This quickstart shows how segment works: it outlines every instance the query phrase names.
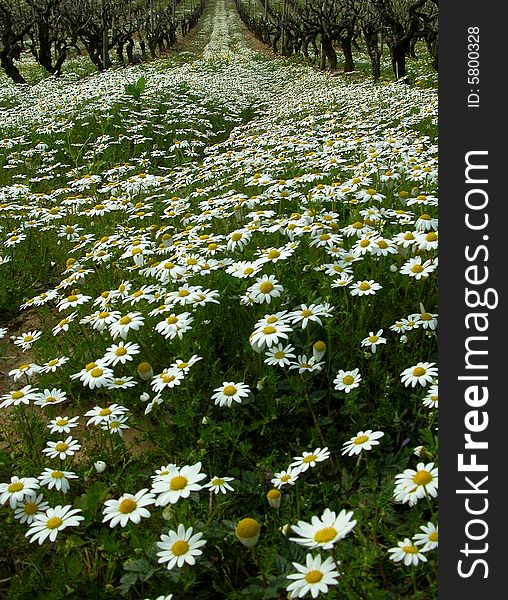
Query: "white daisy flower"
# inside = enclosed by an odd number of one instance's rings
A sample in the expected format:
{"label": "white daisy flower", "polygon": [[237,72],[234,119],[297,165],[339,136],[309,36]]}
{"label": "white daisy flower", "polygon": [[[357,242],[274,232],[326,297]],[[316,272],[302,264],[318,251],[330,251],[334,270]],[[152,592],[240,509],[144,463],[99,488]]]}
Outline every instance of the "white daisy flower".
{"label": "white daisy flower", "polygon": [[379,444],[379,439],[384,436],[384,432],[368,430],[358,432],[356,436],[352,437],[349,441],[343,444],[343,450],[342,455],[348,454],[348,456],[351,456],[360,454],[362,450],[371,450],[373,446]]}
{"label": "white daisy flower", "polygon": [[247,385],[241,382],[240,383],[228,382],[223,382],[221,387],[214,389],[214,393],[211,398],[214,400],[215,405],[232,407],[233,401],[241,404],[243,398],[248,397],[251,392]]}
{"label": "white daisy flower", "polygon": [[183,524],[179,524],[177,530],[168,531],[168,534],[162,534],[160,540],[157,545],[160,550],[157,554],[159,558],[157,563],[167,563],[167,569],[170,570],[176,566],[180,568],[186,563],[190,565],[195,565],[196,557],[202,554],[200,548],[206,544],[206,540],[201,539],[203,534],[199,532],[193,535],[193,527],[186,529]]}
{"label": "white daisy flower", "polygon": [[44,513],[36,514],[34,519],[25,535],[30,538],[31,543],[38,541],[40,546],[48,537],[51,542],[55,541],[59,531],[71,526],[78,526],[80,521],[84,520],[80,509],[73,509],[71,505],[64,506],[60,505],[53,508],[48,508]]}
{"label": "white daisy flower", "polygon": [[291,528],[299,537],[295,538],[290,538],[290,540],[310,548],[320,548],[324,550],[331,549],[335,543],[348,535],[356,525],[357,521],[352,518],[354,514],[353,511],[347,512],[343,509],[338,515],[326,508],[321,517],[313,516],[310,524],[300,520],[297,525]]}
{"label": "white daisy flower", "polygon": [[110,527],[114,527],[119,524],[121,527],[125,527],[128,522],[139,523],[141,519],[150,517],[150,513],[146,507],[155,503],[155,495],[145,488],[139,491],[134,495],[127,493],[123,494],[118,500],[114,499],[107,500],[105,503],[105,508],[103,512],[104,517],[102,522],[109,522]]}
{"label": "white daisy flower", "polygon": [[403,562],[404,566],[416,565],[420,562],[427,562],[427,558],[423,555],[423,549],[417,547],[409,538],[406,538],[398,543],[397,547],[389,548],[390,559],[395,562]]}
{"label": "white daisy flower", "polygon": [[332,557],[328,557],[323,561],[320,555],[314,557],[309,552],[306,556],[306,564],[302,565],[296,562],[291,563],[298,572],[287,575],[288,579],[293,580],[286,589],[290,593],[289,598],[291,599],[304,597],[310,593],[313,598],[318,598],[319,594],[326,594],[330,586],[338,584],[339,573],[336,568],[336,564]]}

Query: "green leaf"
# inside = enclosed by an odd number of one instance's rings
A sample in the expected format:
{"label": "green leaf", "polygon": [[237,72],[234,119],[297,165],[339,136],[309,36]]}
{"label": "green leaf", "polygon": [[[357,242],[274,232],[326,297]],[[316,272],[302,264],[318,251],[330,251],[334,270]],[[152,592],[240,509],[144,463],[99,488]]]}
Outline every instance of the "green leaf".
{"label": "green leaf", "polygon": [[150,567],[149,563],[143,559],[137,559],[131,558],[124,562],[123,566],[124,570],[139,573],[145,573]]}
{"label": "green leaf", "polygon": [[126,595],[129,591],[132,586],[137,582],[138,578],[138,574],[134,572],[128,572],[121,577],[120,584],[120,591],[122,595]]}

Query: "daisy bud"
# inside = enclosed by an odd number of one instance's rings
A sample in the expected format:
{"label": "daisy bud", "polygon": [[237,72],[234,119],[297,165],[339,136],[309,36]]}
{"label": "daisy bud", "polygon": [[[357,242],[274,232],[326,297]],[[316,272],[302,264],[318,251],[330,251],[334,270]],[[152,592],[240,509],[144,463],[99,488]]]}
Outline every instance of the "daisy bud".
{"label": "daisy bud", "polygon": [[175,513],[172,507],[171,506],[168,506],[163,510],[162,515],[163,519],[167,521],[173,520]]}
{"label": "daisy bud", "polygon": [[249,518],[244,518],[238,522],[235,529],[235,533],[240,542],[247,547],[251,547],[255,545],[259,539],[260,529],[260,525],[255,519]]}
{"label": "daisy bud", "polygon": [[324,341],[319,340],[313,344],[313,356],[316,361],[320,361],[321,359],[324,355],[326,351],[326,345]]}
{"label": "daisy bud", "polygon": [[418,446],[414,448],[414,454],[419,457],[423,458],[425,456],[426,452],[426,450],[424,446]]}
{"label": "daisy bud", "polygon": [[263,378],[257,382],[256,387],[258,391],[262,391],[264,387],[265,379],[267,378]]}
{"label": "daisy bud", "polygon": [[144,402],[146,402],[150,399],[150,395],[146,392],[143,392],[140,396],[140,400]]}
{"label": "daisy bud", "polygon": [[162,236],[163,247],[168,248],[173,244],[173,240],[171,235],[166,233]]}
{"label": "daisy bud", "polygon": [[411,191],[411,195],[414,197],[416,197],[420,195],[420,191],[418,187],[413,187]]}
{"label": "daisy bud", "polygon": [[149,362],[143,362],[138,365],[137,370],[137,371],[139,375],[143,380],[147,381],[152,379],[154,375],[152,367]]}
{"label": "daisy bud", "polygon": [[94,467],[97,473],[103,473],[105,470],[107,465],[106,464],[104,461],[97,461],[94,463]]}
{"label": "daisy bud", "polygon": [[270,489],[266,496],[268,500],[270,506],[274,508],[278,508],[280,507],[281,499],[281,493],[276,489]]}
{"label": "daisy bud", "polygon": [[392,265],[391,264],[389,268],[390,270],[390,271],[394,273],[398,271],[398,269],[397,265],[393,264]]}
{"label": "daisy bud", "polygon": [[282,534],[285,536],[286,536],[289,534],[291,527],[291,525],[289,524],[285,524],[281,529]]}
{"label": "daisy bud", "polygon": [[209,419],[205,416],[204,416],[201,421],[201,422],[203,425],[207,425],[209,423]]}
{"label": "daisy bud", "polygon": [[404,344],[407,343],[408,339],[409,338],[405,335],[401,335],[400,338],[400,342]]}

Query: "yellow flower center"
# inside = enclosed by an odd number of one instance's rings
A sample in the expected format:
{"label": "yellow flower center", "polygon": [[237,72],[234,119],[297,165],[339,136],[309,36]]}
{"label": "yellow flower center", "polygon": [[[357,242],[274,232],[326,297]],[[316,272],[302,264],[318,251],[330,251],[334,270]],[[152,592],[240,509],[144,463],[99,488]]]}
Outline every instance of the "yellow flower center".
{"label": "yellow flower center", "polygon": [[267,498],[273,500],[280,498],[281,494],[278,490],[274,489],[271,489],[267,494]]}
{"label": "yellow flower center", "polygon": [[285,483],[289,481],[292,478],[287,474],[280,477],[280,481]]}
{"label": "yellow flower center", "polygon": [[25,514],[29,515],[33,515],[37,513],[38,511],[38,505],[34,502],[28,501],[24,506],[24,510]]}
{"label": "yellow flower center", "polygon": [[255,536],[259,533],[260,528],[260,524],[255,520],[251,518],[245,518],[238,522],[236,529],[236,533],[238,537],[243,538],[251,538]]}
{"label": "yellow flower center", "polygon": [[164,383],[168,383],[172,382],[175,378],[175,376],[173,375],[163,375],[161,378],[162,382]]}
{"label": "yellow flower center", "polygon": [[185,488],[188,482],[187,478],[184,477],[180,475],[179,476],[173,477],[170,482],[170,489],[175,491],[180,490]]}
{"label": "yellow flower center", "polygon": [[103,369],[99,367],[95,367],[97,368],[92,369],[90,374],[91,374],[92,377],[97,378],[101,377],[103,374]]}
{"label": "yellow flower center", "polygon": [[425,213],[426,214],[422,214],[420,217],[421,220],[431,220],[431,216],[430,215]]}
{"label": "yellow flower center", "polygon": [[242,234],[238,232],[231,234],[231,239],[234,241],[238,241],[242,238]]}
{"label": "yellow flower center", "polygon": [[63,524],[63,520],[61,518],[57,517],[53,517],[47,520],[46,527],[51,530],[56,529],[61,525]]}
{"label": "yellow flower center", "polygon": [[128,325],[133,320],[128,316],[123,316],[119,321],[120,325]]}
{"label": "yellow flower center", "polygon": [[14,391],[16,392],[12,392],[11,395],[12,399],[17,400],[23,398],[25,394],[21,391]]}
{"label": "yellow flower center", "polygon": [[317,455],[313,454],[311,454],[306,456],[302,459],[303,464],[304,463],[310,463],[314,461],[318,458]]}
{"label": "yellow flower center", "polygon": [[438,235],[434,232],[429,232],[425,237],[426,241],[431,242],[437,241],[438,239]]}
{"label": "yellow flower center", "polygon": [[428,535],[429,541],[436,542],[438,542],[438,532],[437,531],[430,533],[429,536]]}
{"label": "yellow flower center", "polygon": [[56,422],[55,422],[57,426],[63,426],[67,425],[69,419],[67,418],[63,418],[56,420]]}
{"label": "yellow flower center", "polygon": [[179,291],[178,294],[179,297],[187,297],[190,293],[187,289],[183,289]]}
{"label": "yellow flower center", "polygon": [[46,364],[51,367],[52,367],[57,365],[59,361],[57,360],[59,359],[52,359]]}
{"label": "yellow flower center", "polygon": [[309,316],[313,315],[313,313],[312,311],[308,309],[305,309],[301,311],[301,316],[305,317],[309,317]]}
{"label": "yellow flower center", "polygon": [[368,338],[369,342],[374,343],[376,343],[379,339],[380,338],[376,335],[373,335]]}
{"label": "yellow flower center", "polygon": [[404,240],[409,241],[413,240],[415,239],[413,234],[409,232],[405,234],[404,239]]}
{"label": "yellow flower center", "polygon": [[268,327],[264,327],[262,331],[264,335],[268,335],[273,334],[276,332],[276,328],[275,328],[272,326],[266,326]]}
{"label": "yellow flower center", "polygon": [[236,394],[237,392],[237,388],[231,385],[229,385],[225,387],[223,391],[223,394],[227,396],[232,396]]}
{"label": "yellow flower center", "polygon": [[111,409],[106,407],[107,408],[103,408],[99,411],[99,415],[102,416],[108,416],[112,413]]}
{"label": "yellow flower center", "polygon": [[246,267],[243,272],[245,275],[249,275],[253,273],[254,271],[255,270],[251,267]]}
{"label": "yellow flower center", "polygon": [[337,530],[333,527],[326,527],[317,531],[314,536],[314,541],[318,543],[327,543],[331,541],[335,538],[337,534]]}
{"label": "yellow flower center", "polygon": [[370,240],[366,239],[362,239],[360,243],[360,247],[364,248],[368,247],[371,243]]}
{"label": "yellow flower center", "polygon": [[351,375],[347,375],[343,377],[343,381],[344,385],[351,385],[353,382],[354,384],[354,379]]}
{"label": "yellow flower center", "polygon": [[14,482],[16,483],[12,483],[8,486],[7,491],[10,493],[14,493],[20,491],[24,488],[24,484],[20,482]]}
{"label": "yellow flower center", "polygon": [[266,282],[261,283],[260,287],[260,291],[265,294],[267,294],[271,292],[274,289],[274,285],[270,282],[268,281],[264,281]]}
{"label": "yellow flower center", "polygon": [[226,481],[222,478],[214,478],[212,481],[212,485],[217,486],[223,485],[225,482]]}
{"label": "yellow flower center", "polygon": [[305,580],[310,584],[318,583],[323,578],[323,574],[321,571],[317,570],[311,570],[307,572],[305,576]]}
{"label": "yellow flower center", "polygon": [[23,341],[25,342],[29,342],[33,340],[33,336],[29,335],[25,335],[27,336],[24,336]]}
{"label": "yellow flower center", "polygon": [[379,240],[377,243],[378,247],[382,249],[384,249],[388,248],[388,243],[384,240]]}
{"label": "yellow flower center", "polygon": [[120,504],[118,508],[119,511],[123,514],[128,514],[133,512],[137,507],[137,503],[132,499],[126,498]]}
{"label": "yellow flower center", "polygon": [[364,443],[369,440],[368,436],[364,435],[360,435],[362,436],[358,436],[354,441],[355,446],[356,445],[360,445]]}
{"label": "yellow flower center", "polygon": [[413,376],[415,377],[419,377],[423,376],[426,372],[426,371],[424,368],[420,367],[416,367],[413,371]]}
{"label": "yellow flower center", "polygon": [[272,259],[280,257],[280,253],[278,250],[274,249],[272,249],[267,255],[269,259]]}
{"label": "yellow flower center", "polygon": [[172,553],[176,556],[181,556],[187,553],[189,549],[189,544],[185,541],[183,540],[179,540],[173,544],[171,549]]}
{"label": "yellow flower center", "polygon": [[74,302],[79,298],[75,295],[71,295],[67,297],[67,301],[70,302]]}
{"label": "yellow flower center", "polygon": [[421,264],[417,264],[419,263],[415,264],[411,267],[411,271],[414,273],[419,273],[423,271],[424,269]]}
{"label": "yellow flower center", "polygon": [[370,285],[368,282],[365,281],[360,283],[359,288],[361,291],[365,291],[369,290],[371,286]]}
{"label": "yellow flower center", "polygon": [[429,472],[425,470],[420,470],[422,471],[419,471],[414,475],[412,479],[415,484],[424,486],[431,482],[433,480],[433,476]]}
{"label": "yellow flower center", "polygon": [[127,353],[127,351],[125,347],[120,347],[115,350],[115,355],[118,356],[125,356]]}
{"label": "yellow flower center", "polygon": [[55,445],[55,449],[59,452],[64,452],[70,447],[64,442],[59,442]]}
{"label": "yellow flower center", "polygon": [[56,470],[51,473],[52,478],[59,479],[64,477],[64,473],[63,472],[59,470]]}
{"label": "yellow flower center", "polygon": [[283,351],[279,351],[275,353],[274,356],[277,359],[283,359],[285,357],[285,353]]}

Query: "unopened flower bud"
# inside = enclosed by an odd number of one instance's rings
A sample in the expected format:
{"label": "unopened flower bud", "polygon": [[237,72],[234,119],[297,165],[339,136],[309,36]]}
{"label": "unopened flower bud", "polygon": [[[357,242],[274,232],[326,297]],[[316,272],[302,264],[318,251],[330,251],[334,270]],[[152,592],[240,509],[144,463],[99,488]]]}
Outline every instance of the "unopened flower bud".
{"label": "unopened flower bud", "polygon": [[147,362],[143,362],[138,365],[137,370],[137,371],[139,375],[142,379],[147,381],[152,379],[154,375],[152,366]]}
{"label": "unopened flower bud", "polygon": [[107,466],[105,462],[103,461],[97,461],[94,463],[94,467],[97,473],[99,473],[99,474],[104,472]]}
{"label": "unopened flower bud", "polygon": [[259,539],[260,531],[260,525],[255,519],[251,518],[244,518],[238,522],[235,529],[235,533],[240,542],[247,547],[251,547],[255,545]]}
{"label": "unopened flower bud", "polygon": [[321,359],[324,355],[327,347],[325,342],[320,340],[313,344],[313,356],[316,361],[320,361]]}
{"label": "unopened flower bud", "polygon": [[275,489],[270,489],[272,490],[269,490],[266,496],[269,503],[271,507],[275,508],[279,508],[281,503],[281,494],[279,490]]}

